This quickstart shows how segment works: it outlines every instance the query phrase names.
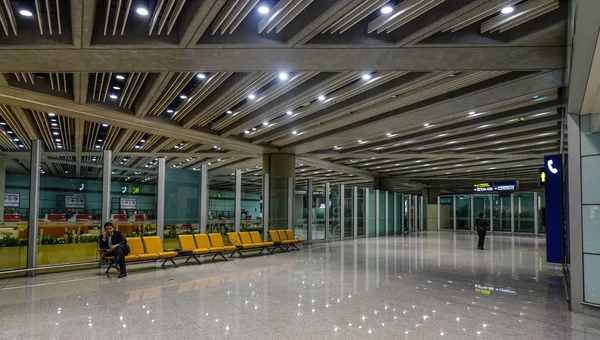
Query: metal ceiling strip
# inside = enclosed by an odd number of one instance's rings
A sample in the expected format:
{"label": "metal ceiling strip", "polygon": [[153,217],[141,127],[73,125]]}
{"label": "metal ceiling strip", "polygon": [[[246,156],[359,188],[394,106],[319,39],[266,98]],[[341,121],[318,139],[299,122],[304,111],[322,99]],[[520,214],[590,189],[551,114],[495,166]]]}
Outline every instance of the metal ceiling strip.
{"label": "metal ceiling strip", "polygon": [[35,78],[33,73],[27,73],[28,76],[32,84],[35,84]]}
{"label": "metal ceiling strip", "polygon": [[224,7],[221,10],[219,14],[216,19],[212,22],[212,34],[214,35],[225,21],[227,18],[233,11],[239,0],[228,0]]}
{"label": "metal ceiling strip", "polygon": [[531,0],[519,6],[510,14],[500,14],[482,23],[481,26],[480,32],[483,33],[490,31],[491,32],[495,31],[498,27],[510,22],[537,10],[538,8],[542,8],[546,6],[554,4],[558,4],[558,0]]}
{"label": "metal ceiling strip", "polygon": [[[304,0],[299,4],[293,7],[293,9],[278,23],[274,26],[276,29],[276,33],[280,33],[285,27],[303,11],[314,1],[312,0]],[[268,29],[267,33],[270,33],[272,29],[272,27]]]}
{"label": "metal ceiling strip", "polygon": [[[259,21],[258,26],[258,34],[262,33],[267,27],[270,24],[277,20],[279,20],[286,15],[286,9],[290,4],[293,0],[280,0],[273,6],[267,14],[263,16],[263,18]],[[302,0],[294,0],[298,3],[302,2]]]}
{"label": "metal ceiling strip", "polygon": [[258,3],[261,0],[251,0],[251,1],[236,18],[230,26],[229,30],[229,34],[233,33],[235,30],[247,16],[254,8]]}
{"label": "metal ceiling strip", "polygon": [[242,0],[237,2],[237,3],[232,9],[227,17],[223,22],[220,27],[220,34],[224,34],[231,25],[235,20],[242,12],[243,11],[250,0]]}
{"label": "metal ceiling strip", "polygon": [[434,1],[424,2],[420,6],[416,6],[403,17],[398,18],[389,24],[385,30],[388,34],[401,27],[407,23],[411,21],[430,10],[443,3],[446,0],[432,0]]}
{"label": "metal ceiling strip", "polygon": [[1,24],[3,29],[6,36],[9,36],[9,31],[8,24],[4,11],[3,7],[0,7],[0,24]]}
{"label": "metal ceiling strip", "polygon": [[379,0],[366,0],[356,4],[353,8],[349,9],[346,14],[345,14],[330,25],[324,30],[320,33],[323,34],[328,33],[333,34],[342,26],[357,15],[356,12],[362,10],[366,6],[372,6],[374,2]]}
{"label": "metal ceiling strip", "polygon": [[[120,13],[122,4],[122,0],[116,0],[118,1],[117,3],[115,17],[113,21],[113,26],[112,35],[115,36],[116,34],[117,29],[119,21]],[[126,20],[126,18],[123,19]]]}
{"label": "metal ceiling strip", "polygon": [[61,86],[61,80],[59,76],[61,74],[57,73],[52,73],[51,76],[55,75],[57,79],[56,78],[57,82],[57,87],[59,92],[60,92],[62,87]]}
{"label": "metal ceiling strip", "polygon": [[52,22],[50,6],[49,0],[45,0],[45,7],[47,16],[49,33],[51,35],[53,35],[52,26]]}
{"label": "metal ceiling strip", "polygon": [[167,35],[171,35],[170,34],[177,20],[186,1],[187,0],[179,0],[179,1],[176,6],[171,15],[168,24]]}
{"label": "metal ceiling strip", "polygon": [[560,8],[559,3],[558,2],[554,3],[550,3],[535,10],[514,20],[499,27],[498,28],[501,33],[524,23],[532,20],[538,17],[546,14],[559,8]]}
{"label": "metal ceiling strip", "polygon": [[172,8],[175,3],[176,0],[166,0],[168,1],[162,14],[159,22],[157,31],[157,35],[160,35],[168,18]]}
{"label": "metal ceiling strip", "polygon": [[150,111],[149,114],[157,116],[161,114],[181,92],[189,82],[196,74],[192,72],[180,72],[176,74],[175,78],[157,102],[153,106]]}
{"label": "metal ceiling strip", "polygon": [[119,106],[123,107],[123,102],[128,97],[130,93],[129,89],[131,85],[137,81],[137,77],[139,77],[139,73],[133,72],[128,76],[124,86],[122,90],[121,95],[119,99]]}
{"label": "metal ceiling strip", "polygon": [[137,82],[135,87],[134,87],[132,95],[130,96],[129,103],[127,103],[126,107],[130,110],[136,98],[148,75],[148,73],[141,73],[141,75]]}
{"label": "metal ceiling strip", "polygon": [[480,6],[473,10],[468,12],[449,22],[440,29],[441,32],[445,32],[450,31],[453,33],[476,22],[481,20],[500,11],[504,7],[508,6],[512,6],[520,2],[522,0],[495,0]]}
{"label": "metal ceiling strip", "polygon": [[129,14],[132,3],[132,0],[128,0],[127,5],[126,3],[126,8],[125,12],[122,26],[120,34],[123,35],[125,30]]}
{"label": "metal ceiling strip", "polygon": [[381,7],[385,5],[388,1],[384,0],[382,0],[364,9],[364,10],[357,14],[357,16],[353,18],[341,27],[339,29],[339,34],[343,33],[364,19]]}
{"label": "metal ceiling strip", "polygon": [[217,73],[212,73],[198,86],[191,92],[189,96],[189,100],[182,105],[171,117],[172,120],[179,121],[185,117],[194,107],[198,105],[229,77],[233,73],[229,72],[215,72]]}
{"label": "metal ceiling strip", "polygon": [[66,74],[64,73],[62,73],[63,85],[64,92],[67,93],[67,87]]}
{"label": "metal ceiling strip", "polygon": [[[106,1],[107,5],[105,16],[104,26],[103,35],[106,36],[108,28],[108,24],[109,20],[111,6],[112,0],[108,0]],[[36,7],[37,9],[37,4],[38,0],[36,0]],[[39,16],[39,10],[38,12],[38,18]],[[41,27],[40,25],[40,29],[41,31]]]}
{"label": "metal ceiling strip", "polygon": [[9,0],[4,0],[6,14],[13,30],[14,35],[17,35],[17,24],[12,7]]}
{"label": "metal ceiling strip", "polygon": [[108,94],[108,92],[110,88],[110,83],[112,79],[112,73],[111,71],[108,75],[105,86],[104,91],[103,102],[106,102],[106,98]]}
{"label": "metal ceiling strip", "polygon": [[161,14],[163,5],[164,4],[164,0],[158,0],[153,14],[152,17],[149,28],[149,35],[152,35],[152,33],[157,22],[158,18]]}
{"label": "metal ceiling strip", "polygon": [[60,0],[55,0],[56,10],[57,19],[57,23],[58,31],[59,35],[62,35],[61,15],[60,14],[60,5],[59,7]]}

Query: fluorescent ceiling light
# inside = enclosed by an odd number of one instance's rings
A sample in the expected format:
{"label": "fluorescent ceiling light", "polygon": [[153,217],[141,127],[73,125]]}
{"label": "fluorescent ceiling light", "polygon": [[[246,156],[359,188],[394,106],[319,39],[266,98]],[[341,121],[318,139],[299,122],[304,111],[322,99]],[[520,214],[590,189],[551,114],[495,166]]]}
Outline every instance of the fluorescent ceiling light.
{"label": "fluorescent ceiling light", "polygon": [[255,94],[251,94],[247,97],[251,100],[253,100],[257,97],[256,96]]}

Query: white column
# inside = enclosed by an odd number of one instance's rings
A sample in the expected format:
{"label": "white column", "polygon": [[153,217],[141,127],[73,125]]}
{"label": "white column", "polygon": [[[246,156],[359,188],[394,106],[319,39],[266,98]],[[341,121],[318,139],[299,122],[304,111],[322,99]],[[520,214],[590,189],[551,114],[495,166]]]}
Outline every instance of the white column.
{"label": "white column", "polygon": [[441,214],[440,216],[441,210],[440,206],[441,202],[441,198],[439,195],[437,198],[437,219],[438,223],[437,227],[438,233],[441,229]]}
{"label": "white column", "polygon": [[307,209],[307,241],[312,241],[313,237],[313,181],[311,180],[307,180],[307,198],[308,202]]}
{"label": "white column", "polygon": [[515,230],[515,217],[514,200],[515,196],[514,193],[511,193],[511,202],[510,200],[511,208],[511,233],[514,234]]}
{"label": "white column", "polygon": [[538,235],[539,231],[538,212],[538,206],[539,208],[538,199],[538,192],[534,192],[534,205],[533,209],[534,213],[534,234],[537,235]]}
{"label": "white column", "polygon": [[398,223],[397,218],[397,198],[398,194],[394,192],[393,195],[393,230],[394,230],[393,234],[396,235],[397,233],[397,227]]}
{"label": "white column", "polygon": [[294,178],[290,177],[288,179],[288,192],[287,207],[288,215],[287,217],[288,221],[287,225],[287,229],[294,230],[293,225],[294,224],[293,213],[295,194],[295,182]]}
{"label": "white column", "polygon": [[269,216],[270,211],[269,207],[270,203],[270,174],[264,174],[263,177],[263,218],[262,216],[263,224],[263,236],[264,240],[268,240],[269,220]]}
{"label": "white column", "polygon": [[490,211],[489,215],[490,227],[490,232],[493,233],[493,213],[493,206],[494,204],[493,199],[493,195],[490,195]]}
{"label": "white column", "polygon": [[473,234],[474,230],[474,225],[475,217],[474,219],[475,214],[474,207],[474,200],[475,196],[474,195],[470,195],[470,229]]}
{"label": "white column", "polygon": [[108,150],[103,151],[103,163],[102,192],[103,190],[101,207],[102,211],[101,213],[102,223],[103,224],[110,220],[111,187],[112,163],[112,151]]}
{"label": "white column", "polygon": [[5,194],[6,174],[6,170],[5,157],[4,155],[0,155],[0,222],[4,222],[4,198]]}
{"label": "white column", "polygon": [[365,233],[365,237],[368,237],[369,235],[369,214],[369,190],[365,188],[364,190],[364,194],[365,214],[365,229],[364,227]]}
{"label": "white column", "polygon": [[163,157],[158,157],[158,165],[157,188],[157,200],[156,215],[157,219],[156,224],[156,231],[162,242],[164,237],[164,222],[165,216],[164,212],[165,204],[165,165],[166,159]]}
{"label": "white column", "polygon": [[386,190],[385,193],[385,234],[388,235],[389,235],[389,224],[390,226],[389,219],[389,194]]}
{"label": "white column", "polygon": [[324,194],[325,212],[325,241],[329,243],[330,235],[330,216],[329,216],[331,208],[330,207],[330,197],[331,199],[330,190],[330,183],[326,182],[325,183],[324,190],[325,190]]}
{"label": "white column", "polygon": [[422,196],[420,196],[420,210],[419,208],[420,214],[420,230],[423,231],[424,231],[424,224],[425,226],[424,220],[425,222],[424,215],[424,197]]}
{"label": "white column", "polygon": [[380,225],[379,220],[380,210],[379,201],[380,199],[379,190],[375,190],[375,232],[376,236],[379,236],[380,232]]}
{"label": "white column", "polygon": [[453,205],[452,203],[453,209],[453,229],[456,233],[457,227],[457,215],[456,210],[457,204],[457,198],[454,194],[454,196],[452,196],[453,200]]}
{"label": "white column", "polygon": [[[39,203],[40,191],[40,175],[41,153],[42,146],[40,140],[31,140],[30,172],[29,205],[28,238],[27,261],[27,269],[37,268],[37,248],[38,226]],[[33,271],[27,272],[27,276],[35,276],[37,272]]]}
{"label": "white column", "polygon": [[401,202],[400,207],[401,211],[400,216],[401,216],[400,223],[401,234],[404,234],[405,222],[404,218],[405,206],[404,194],[400,194],[400,198]]}
{"label": "white column", "polygon": [[200,185],[199,189],[200,193],[199,209],[200,213],[199,224],[200,222],[199,230],[200,228],[200,233],[207,233],[208,213],[208,168],[207,164],[201,164],[200,181]]}
{"label": "white column", "polygon": [[414,214],[413,215],[412,199],[412,195],[410,194],[408,194],[407,199],[407,210],[408,217],[407,215],[408,224],[408,228],[409,234],[412,230],[413,232],[413,224],[414,222],[412,218]]}
{"label": "white column", "polygon": [[235,169],[235,186],[234,209],[234,223],[235,231],[238,232],[241,230],[241,198],[242,194],[241,183],[241,170]]}

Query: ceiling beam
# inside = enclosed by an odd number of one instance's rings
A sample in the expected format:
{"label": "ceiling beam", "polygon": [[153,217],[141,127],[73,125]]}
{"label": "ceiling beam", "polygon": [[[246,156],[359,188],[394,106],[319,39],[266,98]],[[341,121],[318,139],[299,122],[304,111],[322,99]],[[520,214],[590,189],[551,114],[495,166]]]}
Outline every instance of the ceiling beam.
{"label": "ceiling beam", "polygon": [[489,153],[484,153],[470,154],[450,152],[446,153],[427,153],[411,152],[395,153],[391,154],[371,152],[359,153],[354,153],[349,155],[331,151],[333,152],[326,152],[303,154],[302,157],[307,158],[312,157],[321,159],[334,157],[355,158],[363,158],[365,159],[374,157],[378,159],[402,159],[411,158],[434,159],[440,158],[465,159],[477,159],[481,158],[498,159],[521,159],[544,158],[544,154],[511,154]]}
{"label": "ceiling beam", "polygon": [[114,110],[75,103],[69,100],[52,96],[10,87],[0,86],[0,103],[46,112],[51,112],[74,119],[81,119],[92,122],[108,124],[112,126],[128,129],[132,129],[170,138],[174,138],[196,143],[214,145],[226,145],[229,150],[254,153],[269,150],[262,146],[256,146],[236,138],[224,138],[212,133],[196,130],[186,129],[176,124],[154,119],[146,119],[137,117]]}
{"label": "ceiling beam", "polygon": [[180,71],[195,72],[199,70],[212,71],[351,71],[361,70],[398,71],[490,70],[539,70],[560,69],[564,67],[565,51],[564,47],[503,47],[488,47],[404,48],[366,48],[362,49],[330,48],[304,48],[300,49],[280,48],[226,48],[168,49],[50,49],[28,50],[24,54],[22,49],[0,49],[0,72],[147,72]]}

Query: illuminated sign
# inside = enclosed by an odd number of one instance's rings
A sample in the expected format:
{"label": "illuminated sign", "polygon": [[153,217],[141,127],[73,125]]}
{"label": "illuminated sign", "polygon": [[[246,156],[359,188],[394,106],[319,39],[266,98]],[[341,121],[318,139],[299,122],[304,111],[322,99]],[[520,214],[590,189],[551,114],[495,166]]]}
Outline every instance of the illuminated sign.
{"label": "illuminated sign", "polygon": [[83,196],[65,196],[65,208],[85,208],[85,197]]}
{"label": "illuminated sign", "polygon": [[136,199],[126,198],[120,198],[120,209],[136,209],[136,205],[137,205]]}
{"label": "illuminated sign", "polygon": [[132,194],[139,194],[140,192],[140,187],[133,187],[132,192]]}
{"label": "illuminated sign", "polygon": [[514,191],[518,190],[518,181],[506,181],[502,182],[496,182],[490,183],[490,182],[474,184],[473,187],[473,192],[493,192],[510,191]]}
{"label": "illuminated sign", "polygon": [[4,206],[7,207],[20,207],[20,194],[5,193],[4,196]]}
{"label": "illuminated sign", "polygon": [[544,168],[540,168],[539,170],[538,181],[538,186],[544,186],[546,183],[546,179],[547,177],[546,172]]}

